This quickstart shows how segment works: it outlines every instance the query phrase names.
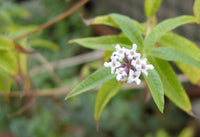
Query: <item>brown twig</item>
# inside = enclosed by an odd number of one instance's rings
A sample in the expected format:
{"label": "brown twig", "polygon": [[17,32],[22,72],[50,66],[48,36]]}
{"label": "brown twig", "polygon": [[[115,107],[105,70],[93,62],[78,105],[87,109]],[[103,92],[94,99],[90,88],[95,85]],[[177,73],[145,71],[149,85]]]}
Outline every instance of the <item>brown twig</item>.
{"label": "brown twig", "polygon": [[43,30],[62,20],[67,17],[73,13],[88,2],[90,1],[88,0],[81,0],[81,1],[77,3],[68,10],[52,20],[40,26],[34,30],[27,33],[19,36],[13,39],[15,41],[16,41],[23,38],[28,36],[32,34]]}
{"label": "brown twig", "polygon": [[[71,88],[66,89],[66,87],[62,87],[60,88],[51,89],[41,90],[34,90],[31,92],[25,93],[23,96],[27,97],[36,95],[37,96],[55,96],[64,95],[68,93],[73,89]],[[124,84],[122,88],[122,90],[136,89],[140,89],[145,88],[145,84],[143,81],[140,85],[132,84]],[[11,93],[5,92],[0,92],[0,96],[7,97],[19,97],[21,93],[22,92],[16,91],[12,92],[9,92]],[[182,75],[179,75],[178,77],[181,82],[187,82],[189,81],[186,76]]]}

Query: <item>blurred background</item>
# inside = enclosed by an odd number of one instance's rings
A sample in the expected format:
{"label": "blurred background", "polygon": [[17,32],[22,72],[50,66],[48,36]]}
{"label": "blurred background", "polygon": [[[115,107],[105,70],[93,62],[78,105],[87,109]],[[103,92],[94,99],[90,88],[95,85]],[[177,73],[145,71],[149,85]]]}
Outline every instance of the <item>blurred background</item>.
{"label": "blurred background", "polygon": [[[52,76],[41,63],[38,58],[30,55],[28,58],[28,66],[32,84],[31,89],[43,89],[43,93],[39,95],[35,95],[26,97],[16,96],[15,97],[5,96],[0,97],[0,137],[144,137],[200,137],[200,128],[199,121],[183,112],[172,103],[166,99],[166,106],[163,114],[160,113],[151,99],[147,104],[145,101],[145,89],[132,89],[128,88],[124,89],[115,97],[111,101],[105,109],[100,120],[100,127],[97,133],[96,126],[93,115],[94,113],[94,107],[97,91],[92,91],[66,101],[64,99],[67,93],[61,91],[64,89],[59,89],[60,85],[66,86],[68,92],[83,79],[102,65],[102,51],[94,51],[87,49],[75,44],[68,44],[69,40],[76,38],[114,34],[119,32],[111,28],[99,25],[97,26],[86,26],[81,19],[80,15],[86,18],[90,18],[115,12],[127,15],[141,22],[146,21],[143,8],[144,0],[98,0],[92,0],[67,18],[57,23],[41,32],[31,35],[28,40],[30,45],[47,61],[54,65],[56,76]],[[71,7],[77,0],[0,0],[0,34],[12,38],[18,36],[56,17]],[[164,0],[157,14],[158,22],[164,19],[174,17],[185,14],[192,15],[193,0],[189,1],[185,0]],[[200,88],[191,84],[186,80],[183,84],[191,99],[194,113],[200,118]],[[200,46],[200,26],[186,25],[174,31],[186,37]],[[21,90],[20,86],[14,85],[11,91],[17,91]],[[42,44],[35,39],[41,39],[47,41]],[[182,73],[172,64],[178,75]],[[53,91],[44,89],[54,89],[58,89]]]}

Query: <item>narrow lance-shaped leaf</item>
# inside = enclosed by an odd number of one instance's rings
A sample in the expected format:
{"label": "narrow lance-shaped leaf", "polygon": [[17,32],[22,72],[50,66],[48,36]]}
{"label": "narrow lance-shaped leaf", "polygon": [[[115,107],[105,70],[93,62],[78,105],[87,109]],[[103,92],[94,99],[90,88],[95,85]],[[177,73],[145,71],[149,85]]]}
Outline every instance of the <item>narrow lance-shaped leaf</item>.
{"label": "narrow lance-shaped leaf", "polygon": [[[192,57],[198,61],[200,61],[200,50],[196,45],[196,44],[189,40],[177,34],[173,33],[169,32],[171,33],[166,33],[159,41],[160,45],[166,47],[176,49]],[[179,68],[190,80],[193,84],[200,84],[200,69],[197,68],[187,64],[180,62],[175,62],[176,64]]]}
{"label": "narrow lance-shaped leaf", "polygon": [[[100,24],[110,26],[116,28],[118,28],[119,30],[120,27],[114,20],[112,15],[114,14],[108,14],[110,15],[99,16],[91,20],[89,26],[90,24],[95,25]],[[137,21],[133,19],[130,20],[136,25],[136,26],[140,31],[143,35],[145,32],[145,24],[141,24]]]}
{"label": "narrow lance-shaped leaf", "polygon": [[128,46],[126,47],[130,47],[132,44],[129,40],[129,39],[122,35],[118,35],[116,36],[104,36],[88,38],[75,39],[68,42],[71,43],[77,43],[84,47],[92,49],[100,49],[105,50],[114,51],[115,49],[116,44],[121,44],[119,45],[123,44]]}
{"label": "narrow lance-shaped leaf", "polygon": [[178,50],[170,48],[164,47],[158,47],[160,48],[155,48],[151,53],[152,56],[162,59],[170,61],[178,61],[183,62],[187,64],[191,65],[195,67],[200,68],[200,61],[198,61],[192,57]]}
{"label": "narrow lance-shaped leaf", "polygon": [[12,51],[1,51],[0,49],[0,68],[1,68],[7,72],[11,74],[17,74],[18,72],[18,66],[14,51],[10,52]]}
{"label": "narrow lance-shaped leaf", "polygon": [[122,15],[116,14],[112,14],[113,19],[118,26],[119,26],[121,30],[131,42],[137,44],[138,46],[138,50],[140,50],[143,46],[143,41],[142,36],[140,32],[136,26],[129,17],[124,16]]}
{"label": "narrow lance-shaped leaf", "polygon": [[196,20],[194,16],[179,16],[181,17],[171,18],[173,19],[168,19],[164,21],[159,24],[149,33],[145,39],[144,44],[144,48],[146,52],[147,52],[153,48],[156,43],[165,33],[174,29],[182,25],[190,23],[196,22]]}
{"label": "narrow lance-shaped leaf", "polygon": [[115,75],[110,73],[110,68],[107,68],[103,67],[97,70],[97,71],[90,75],[85,79],[77,86],[67,95],[65,99],[67,99],[74,96],[81,94],[97,87],[102,85],[102,84],[115,77]]}
{"label": "narrow lance-shaped leaf", "polygon": [[163,85],[161,80],[160,77],[156,71],[157,70],[149,70],[148,75],[149,76],[145,76],[144,74],[144,77],[146,81],[151,92],[153,98],[160,111],[163,112],[164,106],[164,96]]}
{"label": "narrow lance-shaped leaf", "polygon": [[53,42],[47,40],[39,39],[34,39],[36,40],[31,40],[29,43],[31,47],[41,47],[46,48],[57,51],[59,49],[58,45]]}
{"label": "narrow lance-shaped leaf", "polygon": [[121,83],[116,80],[116,78],[114,78],[110,80],[105,83],[104,84],[98,92],[98,93],[95,106],[95,115],[94,113],[95,117],[94,115],[96,121],[98,121],[101,115],[104,108],[108,103],[112,97],[116,95],[120,89],[122,85]]}
{"label": "narrow lance-shaped leaf", "polygon": [[185,111],[189,113],[191,110],[191,104],[189,99],[185,91],[177,77],[175,73],[168,62],[166,61],[154,58],[155,57],[148,56],[148,60],[154,65],[155,69],[158,73],[160,77],[163,84],[163,87],[165,95],[174,103],[180,108]]}
{"label": "narrow lance-shaped leaf", "polygon": [[162,2],[162,0],[145,0],[144,7],[146,16],[149,18],[153,16],[157,11],[160,6],[160,5]]}
{"label": "narrow lance-shaped leaf", "polygon": [[199,24],[200,22],[200,0],[195,0],[193,8],[194,15],[197,19]]}

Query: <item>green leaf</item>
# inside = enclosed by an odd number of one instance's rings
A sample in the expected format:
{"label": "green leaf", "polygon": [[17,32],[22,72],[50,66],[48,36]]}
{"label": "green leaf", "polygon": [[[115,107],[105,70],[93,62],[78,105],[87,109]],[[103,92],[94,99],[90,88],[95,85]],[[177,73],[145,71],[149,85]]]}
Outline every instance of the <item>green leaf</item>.
{"label": "green leaf", "polygon": [[[109,26],[116,28],[118,28],[119,30],[120,26],[116,23],[115,22],[113,18],[113,14],[108,14],[110,15],[99,16],[93,19],[92,20],[89,25],[92,24],[94,25],[101,24]],[[142,34],[146,33],[145,32],[145,26],[147,25],[143,24],[140,24],[138,21],[131,19],[132,21],[138,29],[139,29]]]}
{"label": "green leaf", "polygon": [[200,0],[195,0],[193,8],[194,15],[197,19],[200,24]]}
{"label": "green leaf", "polygon": [[1,68],[7,72],[11,74],[17,74],[18,72],[18,66],[16,58],[13,51],[12,52],[10,51],[1,51],[0,49],[0,68]]}
{"label": "green leaf", "polygon": [[7,73],[1,69],[0,70],[0,92],[4,91],[5,92],[9,92],[11,87],[12,81],[12,80],[8,73]]}
{"label": "green leaf", "polygon": [[7,50],[14,49],[14,45],[13,41],[12,41],[9,39],[5,37],[1,36],[0,37],[0,50]]}
{"label": "green leaf", "polygon": [[126,47],[131,47],[129,46],[133,44],[124,36],[122,35],[118,35],[116,36],[102,36],[98,37],[86,38],[77,39],[69,41],[69,43],[77,43],[84,47],[94,49],[100,49],[105,50],[114,51],[115,49],[116,44],[121,44],[119,45],[123,44],[128,46]]}
{"label": "green leaf", "polygon": [[[185,53],[186,54],[192,57],[198,61],[200,61],[200,50],[196,45],[196,44],[189,40],[177,34],[173,33],[166,33],[159,41],[159,42],[161,45],[162,46],[170,48],[173,48]],[[200,84],[200,69],[197,68],[187,64],[179,62],[175,62],[176,64],[179,68],[190,80],[193,84]]]}
{"label": "green leaf", "polygon": [[98,121],[101,115],[104,108],[108,103],[111,99],[113,97],[117,94],[120,89],[122,85],[121,83],[116,80],[116,78],[114,78],[110,80],[105,83],[104,84],[98,92],[98,93],[95,106],[95,112],[94,116],[96,121]]}
{"label": "green leaf", "polygon": [[191,65],[195,67],[200,68],[200,61],[198,61],[192,57],[178,50],[170,48],[164,47],[160,47],[158,48],[154,48],[156,49],[152,50],[151,55],[158,58],[170,61],[176,61],[183,62],[187,64]]}
{"label": "green leaf", "polygon": [[42,47],[57,51],[59,48],[59,46],[53,42],[47,40],[39,39],[34,39],[36,40],[31,40],[29,43],[31,47]]}
{"label": "green leaf", "polygon": [[160,76],[162,83],[163,83],[163,87],[165,95],[180,108],[185,111],[189,113],[191,110],[191,104],[189,99],[184,89],[178,79],[175,73],[168,62],[166,61],[154,58],[155,57],[148,56],[148,60],[154,65],[155,69],[158,73]]}
{"label": "green leaf", "polygon": [[121,30],[131,42],[137,44],[138,48],[139,51],[142,48],[143,44],[143,40],[142,36],[140,32],[136,26],[129,17],[124,16],[122,15],[116,14],[112,14],[113,19],[118,26],[119,26]]}
{"label": "green leaf", "polygon": [[156,71],[157,70],[152,70],[148,71],[148,76],[143,75],[146,81],[151,92],[153,98],[160,111],[163,113],[164,105],[164,94],[162,82],[160,78],[160,77]]}
{"label": "green leaf", "polygon": [[145,0],[144,7],[146,16],[149,18],[151,18],[157,11],[160,6],[160,5],[162,2],[162,0]]}
{"label": "green leaf", "polygon": [[146,52],[150,51],[154,46],[159,39],[167,32],[172,30],[182,25],[194,22],[196,22],[196,21],[195,17],[191,16],[180,16],[175,18],[169,19],[168,19],[162,22],[155,27],[147,36],[144,42],[144,48]]}
{"label": "green leaf", "polygon": [[88,91],[102,85],[103,84],[109,80],[115,77],[115,75],[113,74],[111,74],[110,68],[108,68],[102,67],[92,74],[85,79],[77,86],[67,95],[65,99],[67,99],[71,97],[75,96]]}

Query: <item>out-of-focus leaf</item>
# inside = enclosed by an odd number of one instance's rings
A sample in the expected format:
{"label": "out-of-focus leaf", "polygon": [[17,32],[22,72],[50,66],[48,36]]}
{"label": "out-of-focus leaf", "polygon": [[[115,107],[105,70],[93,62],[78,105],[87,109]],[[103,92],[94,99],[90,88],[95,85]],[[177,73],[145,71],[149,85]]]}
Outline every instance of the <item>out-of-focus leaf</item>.
{"label": "out-of-focus leaf", "polygon": [[178,136],[179,137],[194,137],[194,129],[191,128],[191,127],[188,127],[184,128]]}
{"label": "out-of-focus leaf", "polygon": [[143,39],[141,34],[138,28],[137,27],[132,21],[129,17],[118,14],[112,14],[112,17],[115,22],[119,27],[121,30],[131,42],[137,44],[138,48],[139,51],[143,46]]}
{"label": "out-of-focus leaf", "polygon": [[164,106],[164,96],[163,85],[159,75],[158,74],[155,70],[149,70],[148,72],[148,76],[143,75],[145,76],[144,77],[146,81],[151,92],[153,98],[160,111],[163,112]]}
{"label": "out-of-focus leaf", "polygon": [[152,50],[151,55],[158,58],[170,61],[176,61],[183,62],[187,64],[191,65],[200,69],[200,61],[198,61],[192,57],[178,50],[171,48],[164,47],[160,47],[158,48],[154,48],[156,49]]}
{"label": "out-of-focus leaf", "polygon": [[193,8],[194,15],[197,19],[199,24],[200,22],[200,0],[195,0]]}
{"label": "out-of-focus leaf", "polygon": [[149,18],[151,18],[157,11],[160,6],[160,5],[162,2],[162,0],[145,0],[144,7],[146,16]]}
{"label": "out-of-focus leaf", "polygon": [[[22,71],[26,76],[27,72],[27,54],[19,54],[19,59],[20,67]],[[25,38],[20,41],[20,46],[22,46],[22,48],[25,48],[27,44],[27,38]]]}
{"label": "out-of-focus leaf", "polygon": [[157,131],[156,136],[157,137],[170,137],[170,135],[163,129],[161,129]]}
{"label": "out-of-focus leaf", "polygon": [[111,74],[110,68],[107,68],[103,67],[97,70],[97,71],[90,75],[85,79],[77,86],[67,95],[65,99],[69,99],[69,98],[80,94],[88,91],[102,85],[103,84],[109,80],[115,77],[115,75],[113,74]]}
{"label": "out-of-focus leaf", "polygon": [[13,50],[12,52],[10,51],[1,51],[0,49],[0,68],[1,68],[7,72],[11,74],[17,74],[18,72],[18,66],[16,58],[14,54],[15,54]]}
{"label": "out-of-focus leaf", "polygon": [[148,59],[154,66],[156,71],[157,71],[160,76],[161,80],[163,84],[163,87],[165,95],[174,103],[180,108],[188,113],[191,111],[191,104],[189,99],[185,91],[177,77],[175,73],[168,62],[163,60],[157,59],[153,57],[149,56]]}
{"label": "out-of-focus leaf", "polygon": [[[9,25],[6,30],[9,34],[10,32],[10,35],[8,35],[12,38],[15,38],[16,37],[27,33],[31,31],[32,31],[38,27],[35,25],[23,26],[19,26],[15,24],[12,25]],[[38,34],[33,34],[36,35]]]}
{"label": "out-of-focus leaf", "polygon": [[116,44],[121,44],[119,45],[123,44],[128,46],[126,47],[132,47],[129,45],[133,45],[132,44],[125,36],[121,35],[116,35],[118,36],[104,36],[88,38],[85,38],[70,40],[69,43],[77,43],[84,47],[94,49],[100,49],[105,50],[114,51],[115,49]]}
{"label": "out-of-focus leaf", "polygon": [[101,115],[104,108],[108,103],[111,99],[113,97],[117,94],[120,89],[122,85],[121,83],[116,80],[116,78],[114,78],[110,80],[105,83],[104,84],[98,92],[98,93],[95,106],[95,112],[94,116],[96,121],[98,121]]}
{"label": "out-of-focus leaf", "polygon": [[[192,57],[198,61],[200,61],[200,50],[196,45],[196,44],[189,40],[177,34],[173,33],[166,33],[159,41],[159,42],[162,46],[171,48],[176,49]],[[200,82],[200,69],[197,68],[187,64],[179,62],[175,62],[176,64],[181,70],[190,80],[193,84],[199,84]]]}
{"label": "out-of-focus leaf", "polygon": [[153,48],[156,43],[165,33],[174,29],[182,25],[190,23],[196,22],[196,20],[194,16],[180,16],[175,18],[164,20],[166,21],[163,21],[159,24],[149,33],[145,39],[144,44],[144,48],[146,52],[148,52]]}
{"label": "out-of-focus leaf", "polygon": [[0,21],[3,21],[4,24],[9,24],[13,23],[13,22],[10,16],[6,11],[2,10],[0,10]]}
{"label": "out-of-focus leaf", "polygon": [[[91,20],[89,25],[91,24],[95,25],[96,24],[101,24],[110,26],[116,28],[120,28],[118,24],[114,21],[113,17],[112,15],[114,14],[108,14],[110,15],[99,16]],[[142,34],[146,33],[145,32],[145,24],[141,24],[135,20],[131,19],[134,24],[135,24]]]}
{"label": "out-of-focus leaf", "polygon": [[8,73],[7,73],[1,69],[0,70],[0,92],[4,91],[5,92],[9,92],[11,87],[12,81],[12,80]]}
{"label": "out-of-focus leaf", "polygon": [[5,37],[1,36],[0,37],[0,50],[7,50],[14,49],[14,45],[13,41]]}
{"label": "out-of-focus leaf", "polygon": [[30,46],[33,47],[41,47],[46,48],[57,51],[59,48],[59,46],[53,42],[48,40],[38,39],[33,39],[35,40],[31,40],[29,43]]}

